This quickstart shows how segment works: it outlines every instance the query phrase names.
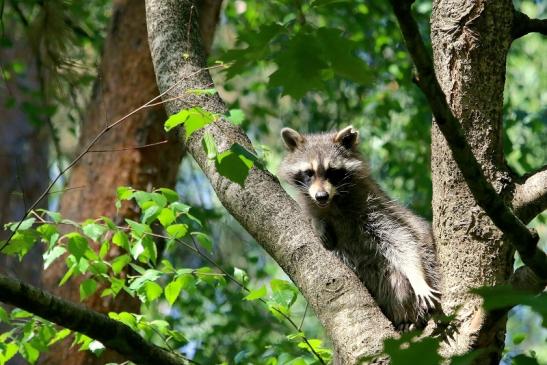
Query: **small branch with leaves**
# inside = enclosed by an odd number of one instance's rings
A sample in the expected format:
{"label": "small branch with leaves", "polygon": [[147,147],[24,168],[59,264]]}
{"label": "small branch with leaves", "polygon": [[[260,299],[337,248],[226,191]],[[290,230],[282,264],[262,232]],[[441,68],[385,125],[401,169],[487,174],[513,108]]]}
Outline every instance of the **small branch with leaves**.
{"label": "small branch with leaves", "polygon": [[79,332],[97,340],[107,347],[116,351],[130,360],[138,364],[151,364],[182,365],[191,363],[186,359],[176,353],[165,350],[144,340],[141,336],[124,324],[92,310],[79,306],[12,278],[0,274],[0,301],[16,306],[66,328]]}

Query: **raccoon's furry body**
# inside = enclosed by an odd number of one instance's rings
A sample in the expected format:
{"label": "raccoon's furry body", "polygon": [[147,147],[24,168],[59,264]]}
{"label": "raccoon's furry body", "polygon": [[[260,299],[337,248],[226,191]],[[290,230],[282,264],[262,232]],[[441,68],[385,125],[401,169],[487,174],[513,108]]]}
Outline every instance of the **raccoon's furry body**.
{"label": "raccoon's furry body", "polygon": [[289,152],[281,164],[280,175],[299,190],[299,201],[306,214],[310,217],[315,230],[326,248],[334,251],[359,277],[369,290],[387,317],[400,329],[407,328],[411,324],[423,324],[430,309],[434,308],[438,300],[438,279],[434,245],[430,225],[425,221],[390,199],[370,176],[368,167],[357,150],[358,132],[350,126],[337,133],[302,135],[292,129],[284,128],[281,134]]}

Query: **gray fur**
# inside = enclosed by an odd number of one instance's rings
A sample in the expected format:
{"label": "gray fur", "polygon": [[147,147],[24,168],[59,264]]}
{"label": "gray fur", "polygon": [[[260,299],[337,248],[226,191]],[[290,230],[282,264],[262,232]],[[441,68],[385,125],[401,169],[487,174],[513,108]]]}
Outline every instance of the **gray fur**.
{"label": "gray fur", "polygon": [[[333,250],[349,267],[353,269],[375,298],[383,312],[398,328],[407,327],[411,323],[423,326],[429,311],[437,306],[439,301],[437,265],[433,238],[429,223],[389,198],[370,176],[369,169],[356,148],[358,141],[358,133],[351,125],[337,133],[302,135],[286,127],[281,134],[289,151],[282,162],[279,175],[299,190],[298,199],[305,213],[310,217],[313,227],[327,249]],[[312,192],[324,189],[330,194],[328,205],[322,207],[310,193],[310,185],[314,185]],[[330,170],[334,167],[345,172],[342,179]],[[308,178],[311,172],[301,172],[307,166],[313,166],[313,176]]]}

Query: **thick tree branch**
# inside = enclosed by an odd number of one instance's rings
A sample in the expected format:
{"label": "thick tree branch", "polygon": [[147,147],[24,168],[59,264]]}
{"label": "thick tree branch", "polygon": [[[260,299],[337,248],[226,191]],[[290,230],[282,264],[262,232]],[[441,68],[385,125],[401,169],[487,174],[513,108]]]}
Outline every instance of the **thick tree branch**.
{"label": "thick tree branch", "polygon": [[0,275],[0,301],[18,307],[66,328],[79,332],[99,341],[105,346],[125,356],[130,360],[138,364],[158,364],[181,365],[189,363],[186,359],[147,342],[138,334],[122,323],[111,319],[104,315],[94,311],[86,309],[36,288],[4,275]]}
{"label": "thick tree branch", "polygon": [[524,177],[524,180],[520,183],[516,184],[515,192],[513,198],[512,203],[515,214],[526,224],[536,216],[544,211],[547,207],[547,165],[537,171]]}
{"label": "thick tree branch", "polygon": [[536,19],[530,18],[525,14],[521,12],[514,10],[513,24],[511,34],[513,41],[529,33],[536,32],[547,36],[547,19]]}
{"label": "thick tree branch", "polygon": [[[391,324],[381,313],[373,299],[353,272],[330,252],[324,249],[297,205],[284,191],[276,178],[267,172],[253,168],[242,187],[223,177],[218,173],[213,162],[208,159],[201,142],[204,130],[212,135],[219,150],[224,151],[236,142],[253,152],[252,144],[240,128],[221,118],[216,122],[193,134],[187,141],[188,150],[198,163],[210,181],[219,199],[226,208],[280,265],[300,289],[324,326],[344,364],[355,364],[359,356],[377,354],[382,348],[383,338],[396,335]],[[186,0],[146,0],[146,6],[149,41],[160,91],[165,90],[187,75],[204,68],[205,61],[197,30],[197,19],[192,14],[197,2]],[[168,114],[173,114],[184,108],[199,106],[211,112],[223,113],[227,110],[219,96],[199,96],[186,93],[187,98],[174,100],[167,103]],[[208,72],[203,72],[175,87],[165,98],[183,94],[183,90],[208,88],[212,81]]]}
{"label": "thick tree branch", "polygon": [[413,1],[405,0],[389,0],[392,6],[400,26],[407,47],[416,67],[418,75],[417,84],[426,96],[438,126],[441,132],[448,143],[454,159],[458,166],[478,205],[485,211],[495,224],[510,240],[519,253],[523,261],[527,265],[543,280],[547,280],[547,255],[537,247],[538,237],[537,233],[530,231],[512,212],[498,195],[486,178],[467,141],[460,123],[453,114],[447,103],[446,98],[435,76],[431,58],[425,47],[417,25],[411,14],[411,5]]}

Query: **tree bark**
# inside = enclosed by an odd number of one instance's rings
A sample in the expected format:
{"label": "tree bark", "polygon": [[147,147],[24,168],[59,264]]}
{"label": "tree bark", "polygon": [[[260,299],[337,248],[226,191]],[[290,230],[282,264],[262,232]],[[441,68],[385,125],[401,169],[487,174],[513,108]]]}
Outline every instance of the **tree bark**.
{"label": "tree bark", "polygon": [[[83,187],[63,196],[59,210],[63,216],[75,220],[107,216],[121,223],[126,218],[134,218],[138,213],[134,206],[125,205],[117,214],[114,206],[116,187],[123,185],[145,190],[161,187],[175,187],[178,168],[184,152],[184,145],[172,135],[168,144],[120,151],[111,151],[120,148],[142,146],[161,141],[166,138],[163,126],[166,116],[164,107],[160,105],[137,113],[106,134],[91,151],[107,151],[87,154],[73,169],[67,188]],[[119,0],[115,2],[112,19],[103,54],[103,60],[82,130],[80,145],[85,145],[97,135],[104,127],[158,95],[154,72],[147,40],[144,1]],[[66,341],[41,360],[45,364],[67,363],[87,365],[126,360],[112,351],[106,351],[99,359],[89,353],[69,349]],[[91,308],[103,313],[124,311],[138,312],[140,308],[138,300],[122,293],[117,298],[93,296],[85,303]],[[56,287],[65,270],[64,264],[57,264],[46,272],[44,280],[51,291],[73,301],[79,301],[78,287],[80,280],[71,280],[61,288]],[[202,25],[202,35],[206,40],[207,50],[211,46],[221,5],[221,0],[204,2],[196,13]],[[115,245],[108,254],[113,257],[120,253]]]}
{"label": "tree bark", "polygon": [[[370,295],[353,272],[331,253],[324,249],[296,204],[283,190],[274,176],[256,168],[252,169],[243,187],[221,176],[204,152],[201,142],[204,130],[211,133],[220,152],[228,149],[235,142],[252,151],[252,145],[240,128],[222,118],[194,134],[187,141],[188,150],[198,163],[210,181],[220,201],[227,209],[280,265],[300,289],[322,323],[333,342],[343,364],[356,364],[360,356],[374,355],[381,350],[383,339],[395,335],[392,325],[382,314]],[[161,92],[177,84],[164,98],[186,96],[166,104],[168,113],[173,114],[184,108],[199,106],[214,113],[224,113],[226,109],[219,96],[198,96],[185,93],[186,89],[207,88],[212,82],[209,73],[203,69],[205,65],[202,46],[197,33],[197,19],[192,14],[197,2],[186,0],[146,0],[146,6],[149,40],[159,88]],[[188,58],[179,57],[182,49],[189,54]]]}
{"label": "tree bark", "polygon": [[[138,212],[134,207],[125,204],[117,215],[114,204],[117,187],[123,185],[145,190],[160,187],[175,187],[178,168],[185,148],[175,140],[158,146],[107,152],[114,149],[141,146],[165,140],[163,125],[166,118],[164,108],[160,105],[137,113],[106,134],[92,150],[101,150],[106,152],[87,153],[73,169],[67,188],[78,188],[65,193],[61,199],[60,210],[63,217],[78,221],[105,215],[121,223],[125,217],[135,217]],[[144,2],[140,1],[121,0],[115,2],[112,18],[104,50],[99,74],[82,128],[80,145],[84,146],[106,126],[158,95],[153,68],[147,41]],[[70,342],[66,341],[54,348],[41,359],[43,364],[69,364],[80,365],[103,364],[107,362],[121,362],[127,360],[112,351],[106,351],[99,359],[89,352],[80,352],[75,348],[69,348]],[[53,293],[75,302],[79,302],[79,280],[71,280],[62,287],[57,286],[66,269],[61,260],[44,273],[44,286]],[[117,298],[93,296],[85,302],[88,307],[103,313],[124,311],[138,312],[140,308],[138,300],[121,293]],[[120,253],[114,244],[109,254],[112,258]]]}
{"label": "tree bark", "polygon": [[[499,194],[512,182],[504,164],[502,130],[503,95],[506,57],[511,43],[512,3],[506,0],[493,2],[456,0],[437,1],[433,5],[431,21],[431,33],[435,73],[454,115],[460,121],[468,142],[486,177]],[[449,314],[460,306],[457,318],[459,330],[444,355],[451,355],[479,347],[493,349],[480,359],[480,364],[498,364],[503,347],[506,316],[502,314],[487,314],[482,311],[480,298],[468,292],[471,288],[506,283],[512,271],[514,250],[485,213],[477,204],[455,162],[445,139],[437,126],[433,124],[432,135],[433,227],[438,250],[443,282],[443,309]]]}

